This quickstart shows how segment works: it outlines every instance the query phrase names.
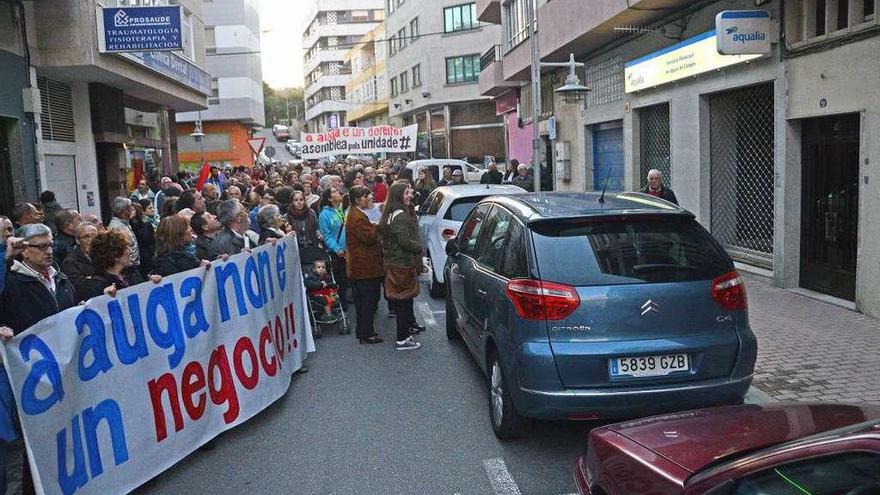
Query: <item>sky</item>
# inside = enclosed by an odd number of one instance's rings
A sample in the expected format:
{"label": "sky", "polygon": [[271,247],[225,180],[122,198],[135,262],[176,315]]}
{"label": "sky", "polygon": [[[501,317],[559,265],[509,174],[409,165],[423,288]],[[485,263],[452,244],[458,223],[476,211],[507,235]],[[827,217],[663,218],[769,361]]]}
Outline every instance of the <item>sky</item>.
{"label": "sky", "polygon": [[301,39],[307,0],[260,0],[262,68],[264,81],[274,88],[301,87],[303,83],[302,64],[302,46]]}

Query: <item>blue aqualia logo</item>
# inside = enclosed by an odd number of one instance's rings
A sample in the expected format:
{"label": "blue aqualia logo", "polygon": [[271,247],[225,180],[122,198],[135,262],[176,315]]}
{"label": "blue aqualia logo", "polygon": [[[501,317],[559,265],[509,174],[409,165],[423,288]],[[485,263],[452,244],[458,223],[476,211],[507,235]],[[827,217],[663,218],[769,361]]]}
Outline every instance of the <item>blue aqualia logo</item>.
{"label": "blue aqualia logo", "polygon": [[756,32],[749,33],[741,33],[733,34],[732,40],[737,43],[746,43],[751,42],[766,41],[766,33]]}

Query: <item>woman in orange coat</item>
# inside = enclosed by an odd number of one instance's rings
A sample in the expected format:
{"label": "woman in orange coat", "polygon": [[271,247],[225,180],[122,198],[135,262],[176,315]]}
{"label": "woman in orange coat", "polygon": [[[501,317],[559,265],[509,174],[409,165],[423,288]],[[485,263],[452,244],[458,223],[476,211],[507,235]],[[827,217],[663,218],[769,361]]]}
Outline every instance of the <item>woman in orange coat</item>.
{"label": "woman in orange coat", "polygon": [[350,206],[345,224],[347,245],[346,266],[356,312],[356,336],[361,344],[372,344],[381,343],[382,339],[375,333],[374,318],[377,311],[383,277],[383,268],[381,260],[381,245],[376,226],[370,222],[366,212],[373,208],[373,193],[366,186],[353,186],[349,191]]}

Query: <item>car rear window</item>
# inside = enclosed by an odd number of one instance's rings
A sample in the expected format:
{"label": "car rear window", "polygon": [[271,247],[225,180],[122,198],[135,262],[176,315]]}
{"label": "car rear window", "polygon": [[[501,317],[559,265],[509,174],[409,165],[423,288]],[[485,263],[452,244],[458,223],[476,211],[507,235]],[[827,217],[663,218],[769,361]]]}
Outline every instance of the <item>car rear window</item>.
{"label": "car rear window", "polygon": [[487,196],[476,196],[474,197],[460,198],[453,201],[450,207],[446,212],[443,219],[461,222],[463,222],[470,213],[475,208],[476,204]]}
{"label": "car rear window", "polygon": [[702,226],[691,218],[636,218],[629,217],[604,220],[549,221],[532,224],[533,236],[541,279],[577,286],[675,282],[711,279],[732,270],[732,263],[721,247]]}

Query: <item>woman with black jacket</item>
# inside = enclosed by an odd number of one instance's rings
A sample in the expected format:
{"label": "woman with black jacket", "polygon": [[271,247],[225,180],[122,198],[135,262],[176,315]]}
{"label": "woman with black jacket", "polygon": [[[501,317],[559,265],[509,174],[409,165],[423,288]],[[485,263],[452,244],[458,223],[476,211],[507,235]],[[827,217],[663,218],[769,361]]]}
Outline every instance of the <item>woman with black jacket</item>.
{"label": "woman with black jacket", "polygon": [[[115,230],[111,230],[98,234],[92,242],[90,249],[90,256],[95,269],[95,275],[85,278],[76,288],[78,298],[83,301],[106,294],[115,297],[116,291],[129,287],[131,283],[124,273],[131,265],[129,253],[128,238],[122,233]],[[150,280],[157,284],[162,280],[160,276],[150,275]]]}
{"label": "woman with black jacket", "polygon": [[[140,202],[133,202],[132,205],[135,211],[129,222],[137,242],[140,255],[140,264],[138,268],[145,280],[151,272],[153,261],[153,255],[155,248],[155,229],[152,224],[151,219]],[[149,204],[149,199],[144,201]],[[150,206],[150,212],[152,212],[152,206]]]}
{"label": "woman with black jacket", "polygon": [[291,203],[287,210],[286,220],[295,233],[301,251],[308,248],[314,248],[319,246],[319,242],[322,238],[319,230],[317,214],[312,209],[307,207],[305,195],[303,191],[295,191],[292,196]]}
{"label": "woman with black jacket", "polygon": [[156,233],[157,241],[157,251],[153,263],[152,275],[168,276],[199,267],[201,263],[188,248],[193,241],[192,234],[186,219],[176,214],[162,219]]}

